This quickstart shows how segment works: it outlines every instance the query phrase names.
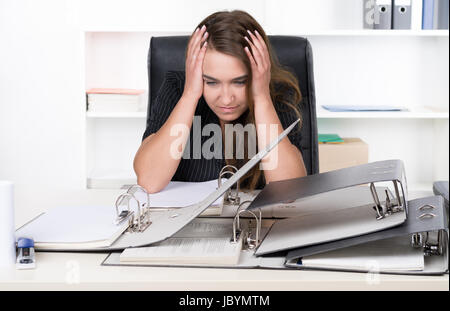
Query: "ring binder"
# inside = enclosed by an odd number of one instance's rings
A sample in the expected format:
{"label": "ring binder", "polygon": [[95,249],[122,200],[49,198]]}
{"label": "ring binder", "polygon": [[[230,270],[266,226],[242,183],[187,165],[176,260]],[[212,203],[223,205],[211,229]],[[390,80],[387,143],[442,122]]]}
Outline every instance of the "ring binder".
{"label": "ring binder", "polygon": [[[117,215],[115,222],[116,225],[122,223],[125,219],[129,218],[129,227],[127,232],[142,232],[149,227],[151,223],[150,216],[149,195],[147,191],[142,187],[138,185],[131,185],[125,194],[121,194],[116,200],[115,206]],[[141,202],[133,195],[139,190],[143,191],[146,194],[147,202],[141,204]],[[135,212],[130,210],[130,198],[137,202],[137,215],[135,218]],[[123,205],[126,201],[127,205],[127,210],[123,210],[119,212],[119,206]]]}
{"label": "ring binder", "polygon": [[[407,209],[408,213],[407,221],[399,226],[394,227],[381,231],[359,236],[349,238],[342,240],[302,247],[292,250],[286,255],[287,266],[303,269],[314,269],[314,266],[309,266],[301,260],[315,255],[324,254],[323,258],[327,258],[327,254],[336,251],[343,250],[335,255],[351,256],[352,252],[352,248],[361,246],[363,251],[367,249],[367,244],[378,242],[388,248],[391,242],[393,247],[386,252],[387,256],[405,255],[409,252],[408,247],[416,248],[416,253],[424,255],[423,262],[424,266],[418,270],[414,269],[408,271],[396,268],[387,270],[381,270],[380,273],[397,274],[426,275],[441,275],[448,272],[448,226],[445,220],[445,211],[442,197],[436,196],[432,196],[408,201]],[[346,267],[333,268],[321,266],[321,269],[329,270],[350,271],[366,271],[364,268]],[[419,219],[418,216],[426,214],[427,210],[432,210],[435,216],[428,219]],[[363,259],[366,253],[359,253]],[[348,253],[344,252],[348,249]],[[265,243],[267,235],[264,240]]]}
{"label": "ring binder", "polygon": [[[225,192],[224,197],[224,201],[223,199],[224,204],[232,204],[236,205],[240,204],[239,189],[239,179],[236,183],[236,189],[235,194],[233,197],[231,187]],[[221,170],[219,174],[218,183],[218,187],[220,188],[222,184],[222,178],[227,174],[234,175],[238,170],[235,166],[231,165],[225,165]],[[235,171],[225,170],[229,168],[233,169]]]}

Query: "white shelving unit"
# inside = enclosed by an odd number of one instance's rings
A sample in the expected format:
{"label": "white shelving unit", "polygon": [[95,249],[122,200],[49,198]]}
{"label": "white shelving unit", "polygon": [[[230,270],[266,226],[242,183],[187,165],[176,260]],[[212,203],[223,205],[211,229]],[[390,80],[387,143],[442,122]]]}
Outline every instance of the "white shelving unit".
{"label": "white shelving unit", "polygon": [[395,111],[377,112],[373,111],[369,112],[332,112],[325,109],[320,106],[316,108],[317,118],[322,119],[438,119],[449,120],[449,111],[440,111],[440,109],[429,107],[416,107],[408,108],[408,111]]}
{"label": "white shelving unit", "polygon": [[[407,111],[379,112],[331,112],[319,106],[316,110],[317,119],[396,119],[442,119],[444,120],[449,119],[449,111],[436,111],[436,109],[424,107],[412,108]],[[139,119],[147,117],[147,112],[87,112],[86,114],[87,118],[95,119],[96,118],[134,118]]]}
{"label": "white shelving unit", "polygon": [[147,112],[91,112],[87,111],[86,114],[87,118],[93,118],[91,119],[100,118],[146,118],[147,116]]}
{"label": "white shelving unit", "polygon": [[[257,11],[257,15],[264,16],[262,24],[269,34],[301,36],[308,38],[313,48],[318,126],[320,133],[336,133],[343,137],[361,137],[369,146],[369,161],[397,158],[404,160],[410,191],[430,191],[433,180],[448,179],[449,101],[448,95],[449,65],[448,30],[368,30],[355,28],[340,29],[351,24],[339,25],[334,29],[302,30],[300,22],[292,21],[293,27],[284,25],[273,27],[278,22],[277,15],[269,10],[274,1],[265,0],[266,9]],[[159,27],[151,26],[108,26],[96,25],[84,27],[82,33],[85,50],[85,89],[95,87],[111,87],[148,89],[147,72],[147,54],[151,36],[189,35],[192,28],[181,21],[179,25]],[[131,163],[140,144],[145,127],[147,112],[113,113],[98,113],[86,112],[86,184],[118,185],[133,182],[134,174]],[[345,105],[393,105],[407,107],[407,112],[330,112],[320,106],[328,104]],[[313,8],[318,5],[303,1],[303,5]],[[324,14],[333,20],[333,11]],[[358,0],[346,0],[348,6]],[[287,15],[283,23],[290,19]]]}
{"label": "white shelving unit", "polygon": [[363,29],[359,30],[336,30],[314,31],[302,33],[288,32],[284,35],[307,36],[305,37],[316,36],[399,36],[406,37],[404,36],[419,37],[448,37],[449,35],[448,30],[380,30]]}

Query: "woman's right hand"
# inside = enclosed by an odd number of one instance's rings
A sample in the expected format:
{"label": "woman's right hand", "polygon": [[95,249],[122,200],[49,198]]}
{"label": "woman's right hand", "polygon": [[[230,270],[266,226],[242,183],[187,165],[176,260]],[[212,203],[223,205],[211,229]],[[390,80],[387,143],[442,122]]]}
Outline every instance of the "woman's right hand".
{"label": "woman's right hand", "polygon": [[195,99],[197,102],[203,94],[203,69],[202,69],[204,57],[206,52],[206,40],[208,36],[205,25],[204,24],[200,30],[198,27],[192,36],[188,46],[187,52],[186,63],[185,65],[186,69],[186,78],[183,96]]}

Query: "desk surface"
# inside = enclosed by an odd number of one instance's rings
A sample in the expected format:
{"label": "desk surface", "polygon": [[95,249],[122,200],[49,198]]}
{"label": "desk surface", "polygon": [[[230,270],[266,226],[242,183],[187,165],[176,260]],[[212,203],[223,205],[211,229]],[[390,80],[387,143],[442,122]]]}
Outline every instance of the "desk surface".
{"label": "desk surface", "polygon": [[449,291],[449,280],[448,275],[440,276],[420,276],[384,275],[361,273],[350,273],[319,271],[284,271],[260,269],[163,268],[149,267],[121,267],[99,266],[107,254],[55,253],[37,253],[37,267],[33,270],[12,270],[0,272],[0,290],[183,290],[195,290],[199,291],[216,290],[280,290],[284,291],[295,290],[444,290]]}
{"label": "desk surface", "polygon": [[[286,271],[259,269],[168,268],[152,267],[122,267],[100,266],[107,253],[52,253],[40,252],[36,254],[37,267],[33,270],[0,269],[0,290],[199,290],[315,290],[449,290],[449,275],[437,276],[415,276],[319,271]],[[71,205],[84,204],[112,204],[121,190],[62,190],[58,191],[41,188],[26,188],[16,187],[15,194],[16,228],[45,210],[67,203],[67,198],[71,198]],[[433,194],[431,193],[410,194],[411,198]],[[49,200],[49,194],[53,199]]]}

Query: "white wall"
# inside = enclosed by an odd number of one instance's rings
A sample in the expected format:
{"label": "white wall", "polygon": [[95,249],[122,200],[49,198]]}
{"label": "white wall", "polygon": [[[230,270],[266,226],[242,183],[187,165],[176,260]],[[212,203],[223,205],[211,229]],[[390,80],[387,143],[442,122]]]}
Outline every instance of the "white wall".
{"label": "white wall", "polygon": [[81,184],[80,173],[83,169],[84,151],[82,147],[83,135],[81,124],[85,113],[79,104],[82,99],[79,89],[82,73],[82,66],[80,57],[82,49],[78,31],[70,25],[66,13],[66,3],[62,1],[2,1],[0,3],[0,46],[1,73],[0,83],[0,179],[10,179],[17,185],[38,185],[55,184],[67,187],[76,187]]}

